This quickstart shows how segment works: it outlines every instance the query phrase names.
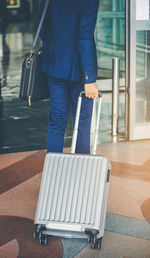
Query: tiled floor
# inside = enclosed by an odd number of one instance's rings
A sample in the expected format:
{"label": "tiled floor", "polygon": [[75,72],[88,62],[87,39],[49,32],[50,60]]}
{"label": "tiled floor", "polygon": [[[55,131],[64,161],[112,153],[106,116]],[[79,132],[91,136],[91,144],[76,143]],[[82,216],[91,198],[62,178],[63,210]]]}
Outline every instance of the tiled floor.
{"label": "tiled floor", "polygon": [[[149,164],[150,156],[148,152],[150,141],[142,141],[140,142],[131,142],[112,144],[107,144],[99,146],[99,153],[108,157],[112,164],[112,174],[110,184],[109,196],[108,201],[105,233],[103,241],[103,245],[101,251],[92,251],[88,245],[81,251],[84,245],[76,245],[76,250],[74,247],[75,242],[69,242],[69,246],[64,242],[62,241],[64,248],[64,258],[70,258],[79,252],[79,254],[75,257],[85,257],[93,258],[102,257],[121,258],[125,257],[134,258],[146,258],[150,257],[150,226],[149,222],[150,216],[150,189],[149,185],[150,177],[150,168]],[[1,179],[7,171],[9,181],[5,179],[7,187],[2,189],[2,193],[0,197],[0,216],[13,216],[33,220],[35,212],[37,201],[45,152],[35,151],[36,152],[19,153],[0,155],[0,170],[1,182],[5,180]],[[15,251],[17,247],[15,243],[9,243],[9,245],[13,244]],[[11,180],[10,172],[15,179]],[[70,150],[66,149],[63,151],[67,152]],[[21,171],[18,175],[16,171]],[[5,245],[1,247],[5,250]]]}
{"label": "tiled floor", "polygon": [[149,258],[150,256],[150,241],[136,238],[111,232],[105,232],[101,251],[97,251],[93,250],[89,246],[85,248],[77,255],[73,258]]}
{"label": "tiled floor", "polygon": [[[145,210],[148,206],[148,202],[143,206],[146,201],[150,196],[150,157],[150,142],[148,139],[147,141],[125,142],[114,144],[107,144],[99,146],[99,153],[107,156],[112,162],[112,176],[109,195],[108,206],[108,211],[112,213],[123,215],[136,218],[144,219],[144,216],[141,210]],[[147,212],[150,213],[150,210],[147,209]]]}

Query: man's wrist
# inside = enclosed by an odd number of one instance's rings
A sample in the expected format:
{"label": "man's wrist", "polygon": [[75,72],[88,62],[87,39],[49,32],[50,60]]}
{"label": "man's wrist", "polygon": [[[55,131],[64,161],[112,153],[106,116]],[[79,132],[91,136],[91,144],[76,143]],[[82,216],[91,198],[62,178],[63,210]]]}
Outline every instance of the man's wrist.
{"label": "man's wrist", "polygon": [[84,86],[89,85],[89,86],[94,84],[95,86],[96,82],[95,80],[94,82],[88,83],[84,83]]}

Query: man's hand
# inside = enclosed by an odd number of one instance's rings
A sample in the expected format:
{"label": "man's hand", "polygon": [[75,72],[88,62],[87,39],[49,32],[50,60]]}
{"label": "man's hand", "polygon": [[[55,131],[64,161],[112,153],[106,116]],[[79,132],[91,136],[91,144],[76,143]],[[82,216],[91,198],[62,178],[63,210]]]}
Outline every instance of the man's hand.
{"label": "man's hand", "polygon": [[93,98],[91,99],[95,98],[98,98],[98,92],[99,90],[97,85],[96,82],[95,83],[85,84],[84,86],[85,92],[85,96],[89,98]]}

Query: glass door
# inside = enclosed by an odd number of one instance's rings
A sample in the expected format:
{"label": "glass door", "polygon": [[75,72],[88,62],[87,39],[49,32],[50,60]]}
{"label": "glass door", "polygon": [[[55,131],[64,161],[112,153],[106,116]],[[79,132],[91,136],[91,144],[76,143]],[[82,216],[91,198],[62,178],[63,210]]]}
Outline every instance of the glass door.
{"label": "glass door", "polygon": [[[116,57],[120,59],[120,87],[125,87],[125,50],[126,46],[125,41],[125,0],[100,0],[100,5],[97,20],[97,24],[95,34],[98,62],[98,75],[97,82],[99,86],[100,90],[104,91],[103,96],[101,119],[103,121],[103,127],[101,133],[100,133],[102,140],[105,139],[104,134],[102,137],[102,133],[106,134],[111,136],[111,130],[112,108],[112,58]],[[121,93],[119,97],[119,131],[124,134],[125,128],[125,94]]]}
{"label": "glass door", "polygon": [[129,120],[129,139],[131,140],[146,139],[150,138],[150,11],[149,13],[150,7],[150,0],[131,0],[130,3],[130,74],[130,80],[129,84],[130,88],[130,97]]}

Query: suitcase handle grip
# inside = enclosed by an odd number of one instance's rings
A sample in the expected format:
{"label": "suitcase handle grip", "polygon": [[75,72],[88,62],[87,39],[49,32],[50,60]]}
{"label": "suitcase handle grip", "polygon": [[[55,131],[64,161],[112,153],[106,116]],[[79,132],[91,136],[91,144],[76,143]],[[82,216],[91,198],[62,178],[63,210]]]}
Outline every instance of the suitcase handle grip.
{"label": "suitcase handle grip", "polygon": [[[99,91],[98,94],[100,99],[102,97],[102,93],[99,89]],[[80,97],[83,97],[81,96],[85,95],[85,91],[83,91],[80,93]]]}
{"label": "suitcase handle grip", "polygon": [[[76,112],[76,116],[74,128],[72,142],[71,147],[71,151],[70,153],[74,154],[75,152],[77,139],[78,131],[79,122],[81,106],[82,102],[82,98],[83,94],[86,94],[84,93],[86,92],[82,91],[79,96],[78,99],[77,109]],[[92,152],[91,154],[95,155],[96,153],[98,138],[98,134],[100,118],[101,107],[102,99],[102,94],[99,90],[99,99],[98,104],[97,117],[96,121],[97,121],[96,125],[94,138],[94,142],[92,150]],[[96,99],[94,99],[93,106],[93,110],[94,108],[96,103]]]}

